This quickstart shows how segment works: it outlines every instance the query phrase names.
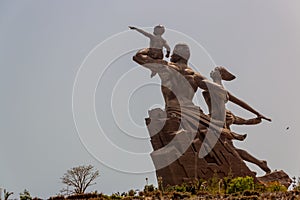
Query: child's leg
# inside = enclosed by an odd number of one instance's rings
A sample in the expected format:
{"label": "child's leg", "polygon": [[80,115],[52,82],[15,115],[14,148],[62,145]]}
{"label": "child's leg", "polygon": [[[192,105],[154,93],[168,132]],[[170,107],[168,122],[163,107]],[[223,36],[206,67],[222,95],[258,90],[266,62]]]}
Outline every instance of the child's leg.
{"label": "child's leg", "polygon": [[154,59],[163,59],[163,50],[161,49],[153,48],[149,48],[148,56],[149,56]]}

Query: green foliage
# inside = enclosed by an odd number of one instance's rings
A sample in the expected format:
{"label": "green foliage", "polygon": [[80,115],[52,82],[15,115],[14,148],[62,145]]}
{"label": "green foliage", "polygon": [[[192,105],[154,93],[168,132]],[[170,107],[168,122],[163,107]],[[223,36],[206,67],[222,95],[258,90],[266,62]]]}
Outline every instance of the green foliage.
{"label": "green foliage", "polygon": [[268,183],[266,187],[266,190],[270,192],[286,192],[287,190],[287,189],[283,184],[282,186],[279,182],[275,181],[275,182]]}
{"label": "green foliage", "polygon": [[251,190],[246,190],[243,192],[243,196],[258,196],[261,194],[259,192]]}
{"label": "green foliage", "polygon": [[110,198],[111,199],[115,200],[122,199],[122,196],[119,195],[119,193],[115,193],[111,195]]}
{"label": "green foliage", "polygon": [[20,200],[32,200],[32,198],[28,190],[25,189],[23,193],[20,193]]}
{"label": "green foliage", "polygon": [[154,190],[156,191],[152,192],[152,198],[155,199],[162,199],[162,192],[159,190]]}
{"label": "green foliage", "polygon": [[85,199],[98,198],[102,197],[102,194],[92,193],[88,193],[84,194],[77,194],[71,195],[65,198],[68,199]]}
{"label": "green foliage", "polygon": [[134,196],[136,193],[136,191],[132,189],[128,191],[128,196]]}
{"label": "green foliage", "polygon": [[[136,200],[148,198],[155,199],[193,199],[197,198],[214,199],[228,198],[233,199],[259,199],[264,194],[274,194],[276,198],[280,195],[287,193],[286,187],[277,182],[265,184],[258,183],[254,184],[253,178],[248,176],[232,178],[232,176],[224,177],[223,179],[219,179],[216,172],[211,179],[207,180],[200,179],[174,186],[167,186],[162,192],[162,181],[161,184],[160,189],[155,188],[154,185],[146,185],[143,191],[139,191],[138,196],[136,195],[136,191],[132,189],[127,192],[119,193],[115,193],[110,196],[109,195],[99,194],[97,192],[93,193],[73,195],[65,197],[63,196],[50,197],[49,200],[79,199],[100,200]],[[296,187],[295,185],[293,193],[300,192],[300,179]],[[25,190],[22,196],[30,196],[29,192]],[[22,198],[20,193],[20,200],[34,200],[31,198]]]}
{"label": "green foliage", "polygon": [[197,194],[198,186],[199,188],[198,183],[198,181],[194,181],[196,182],[189,183],[185,185],[185,191],[191,193],[192,195],[196,195]]}
{"label": "green foliage", "polygon": [[143,191],[139,191],[138,195],[142,197],[145,196],[145,192]]}
{"label": "green foliage", "polygon": [[260,193],[266,192],[266,190],[267,190],[265,185],[261,183],[256,183],[254,186],[254,191],[256,191]]}
{"label": "green foliage", "polygon": [[58,195],[56,196],[54,196],[47,199],[49,200],[63,200],[66,198],[62,195]]}
{"label": "green foliage", "polygon": [[160,191],[164,191],[163,184],[163,178],[161,177],[156,178],[158,179],[158,188]]}
{"label": "green foliage", "polygon": [[298,181],[296,185],[295,183],[295,187],[292,189],[295,191],[299,191],[300,193],[300,177],[298,177]]}
{"label": "green foliage", "polygon": [[208,184],[207,189],[210,193],[215,194],[219,192],[220,188],[219,183],[220,185],[220,178],[219,180],[218,176],[216,172],[214,173],[212,178],[208,180]]}
{"label": "green foliage", "polygon": [[244,192],[246,190],[253,190],[254,188],[254,181],[252,177],[247,176],[245,177],[238,177],[231,180],[227,187],[227,188],[226,192],[230,194],[235,193]]}
{"label": "green foliage", "polygon": [[232,176],[226,176],[228,177],[224,177],[223,180],[224,192],[226,193],[228,189],[229,185],[230,184],[232,180]]}
{"label": "green foliage", "polygon": [[186,192],[186,188],[184,184],[182,185],[176,185],[174,188],[175,191],[178,192]]}
{"label": "green foliage", "polygon": [[144,187],[144,191],[147,192],[151,192],[155,191],[156,188],[155,187],[152,183],[151,185],[147,185]]}
{"label": "green foliage", "polygon": [[191,194],[187,192],[173,192],[173,198],[171,199],[181,199],[190,198],[191,196]]}

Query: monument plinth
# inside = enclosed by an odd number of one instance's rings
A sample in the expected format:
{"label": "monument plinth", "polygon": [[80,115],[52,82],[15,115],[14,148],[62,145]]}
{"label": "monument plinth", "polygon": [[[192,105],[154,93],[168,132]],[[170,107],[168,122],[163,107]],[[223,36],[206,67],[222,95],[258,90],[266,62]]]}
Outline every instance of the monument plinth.
{"label": "monument plinth", "polygon": [[[151,143],[154,150],[151,156],[156,168],[156,173],[158,177],[163,177],[163,185],[177,185],[189,181],[202,178],[207,180],[216,174],[221,178],[231,174],[235,177],[243,176],[250,176],[256,179],[256,173],[252,172],[246,165],[242,159],[232,146],[225,141],[219,140],[210,153],[203,158],[199,158],[198,152],[202,144],[201,139],[195,138],[186,150],[182,155],[175,154],[182,151],[179,144],[175,144],[166,148],[162,151],[158,151],[168,145],[174,138],[176,134],[182,134],[182,137],[189,137],[190,132],[184,131],[178,131],[179,125],[180,124],[179,119],[174,118],[172,119],[162,118],[166,113],[160,109],[149,110],[149,118],[146,118],[146,122],[151,139]],[[162,161],[171,163],[165,167],[161,168],[159,167],[162,166]],[[171,156],[178,156],[177,159],[172,159]],[[205,133],[199,136],[203,138]],[[157,131],[162,127],[161,131]]]}

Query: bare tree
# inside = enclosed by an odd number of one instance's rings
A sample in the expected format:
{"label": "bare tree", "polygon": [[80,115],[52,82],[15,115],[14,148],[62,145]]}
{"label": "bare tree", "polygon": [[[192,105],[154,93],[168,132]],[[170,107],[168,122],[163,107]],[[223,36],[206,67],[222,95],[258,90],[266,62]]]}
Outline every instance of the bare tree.
{"label": "bare tree", "polygon": [[8,200],[9,196],[13,194],[13,192],[8,192],[5,188],[4,190],[4,200]]}
{"label": "bare tree", "polygon": [[[73,187],[73,193],[78,194],[83,194],[87,188],[88,187],[92,185],[96,184],[96,182],[93,182],[96,178],[100,176],[98,170],[94,169],[94,166],[90,165],[86,166],[82,166],[74,167],[69,170],[61,177],[62,183],[67,184],[65,185]],[[62,191],[66,191],[65,189]]]}

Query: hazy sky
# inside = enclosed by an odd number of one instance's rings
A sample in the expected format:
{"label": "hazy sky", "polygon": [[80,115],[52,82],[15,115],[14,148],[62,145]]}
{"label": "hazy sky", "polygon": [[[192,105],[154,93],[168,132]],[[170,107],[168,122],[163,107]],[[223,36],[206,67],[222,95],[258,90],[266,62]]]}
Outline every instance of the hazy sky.
{"label": "hazy sky", "polygon": [[[151,27],[160,23],[171,29],[181,32],[192,38],[204,47],[217,65],[223,65],[236,75],[237,79],[225,85],[228,90],[245,100],[262,113],[272,118],[272,123],[264,121],[261,125],[250,127],[233,127],[236,132],[249,133],[245,142],[236,142],[236,146],[246,149],[259,158],[266,159],[272,169],[283,169],[291,176],[300,176],[299,140],[300,141],[299,107],[300,98],[298,86],[300,55],[300,2],[296,0],[285,1],[272,0],[232,1],[190,1],[186,2],[162,1],[29,1],[0,0],[0,90],[1,94],[0,111],[0,186],[14,192],[14,199],[26,188],[35,196],[46,198],[56,194],[63,186],[59,179],[68,168],[83,164],[93,164],[100,172],[101,176],[97,180],[97,184],[89,189],[109,194],[119,191],[127,191],[132,188],[142,189],[145,184],[145,177],[149,177],[149,183],[156,184],[154,172],[136,174],[120,172],[132,170],[138,172],[153,168],[149,154],[152,150],[144,122],[149,108],[162,106],[162,100],[158,85],[158,79],[149,79],[150,72],[136,65],[131,59],[136,47],[148,46],[148,40],[137,33],[127,31],[127,25]],[[72,93],[76,75],[84,60],[95,47],[94,57],[86,60],[97,66],[97,73],[92,76],[99,79],[95,93],[95,113],[102,130],[106,136],[89,137],[89,131],[84,133],[76,131],[72,110]],[[197,51],[192,49],[191,61],[203,75],[208,76],[213,67],[213,63],[204,51]],[[98,45],[108,38],[121,32],[126,36],[118,44],[118,48]],[[173,48],[177,41],[191,43],[167,29],[165,37]],[[231,104],[227,104],[234,112],[245,117],[254,117]],[[101,64],[107,53],[116,55],[108,67]],[[113,150],[113,144],[126,151],[124,155]],[[82,142],[86,136],[94,143],[89,146]],[[262,171],[253,165],[248,165],[262,176]],[[117,54],[119,48],[128,51],[125,55]],[[126,108],[132,119],[125,115],[122,108]],[[93,155],[92,149],[102,155]],[[206,111],[205,105],[200,102],[200,106]],[[143,156],[135,159],[135,153]],[[106,139],[110,140],[112,144],[105,143]],[[135,88],[137,82],[141,87]]]}

